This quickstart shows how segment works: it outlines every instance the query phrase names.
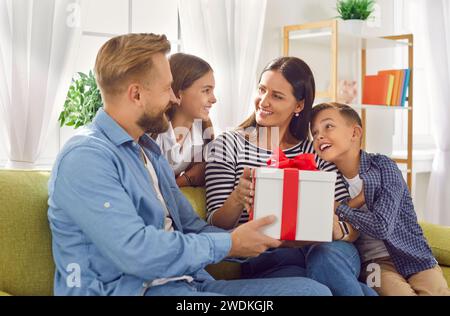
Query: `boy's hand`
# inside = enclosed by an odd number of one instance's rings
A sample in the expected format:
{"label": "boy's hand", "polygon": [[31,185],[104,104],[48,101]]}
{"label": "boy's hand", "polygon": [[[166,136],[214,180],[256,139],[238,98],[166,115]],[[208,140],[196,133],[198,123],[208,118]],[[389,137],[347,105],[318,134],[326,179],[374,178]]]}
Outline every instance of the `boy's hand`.
{"label": "boy's hand", "polygon": [[363,186],[361,191],[359,195],[355,197],[355,198],[360,206],[358,208],[362,207],[365,203],[366,204],[365,200],[364,187],[365,186]]}
{"label": "boy's hand", "polygon": [[334,213],[336,213],[337,209],[341,204],[340,202],[336,201],[334,203]]}
{"label": "boy's hand", "polygon": [[339,220],[338,216],[334,214],[333,219],[333,228],[332,239],[335,240],[342,240],[344,236],[344,233],[343,233],[341,228],[338,222]]}

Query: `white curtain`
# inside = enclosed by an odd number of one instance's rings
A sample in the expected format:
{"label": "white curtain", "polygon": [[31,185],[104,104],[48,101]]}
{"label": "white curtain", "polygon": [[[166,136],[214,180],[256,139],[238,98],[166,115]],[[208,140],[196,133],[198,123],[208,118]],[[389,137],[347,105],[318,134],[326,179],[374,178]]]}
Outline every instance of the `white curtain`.
{"label": "white curtain", "polygon": [[439,0],[427,1],[421,0],[424,25],[427,31],[426,42],[426,58],[427,62],[426,67],[427,78],[430,95],[430,108],[433,125],[433,131],[437,146],[437,151],[433,164],[433,168],[429,185],[427,207],[425,213],[425,219],[433,223],[450,226],[450,1],[446,0]]}
{"label": "white curtain", "polygon": [[253,94],[256,88],[257,68],[261,48],[267,1],[263,0],[179,0],[179,10],[183,51],[204,58],[214,68],[216,83],[216,92],[218,100],[211,113],[211,118],[213,122],[216,134],[221,131],[235,127],[245,119],[250,112]]}
{"label": "white curtain", "polygon": [[6,168],[33,168],[45,143],[51,122],[57,119],[56,111],[64,102],[70,84],[75,56],[74,52],[78,51],[79,40],[81,36],[81,30],[76,19],[80,19],[79,0],[0,0],[0,119],[6,133],[7,153],[9,160]]}

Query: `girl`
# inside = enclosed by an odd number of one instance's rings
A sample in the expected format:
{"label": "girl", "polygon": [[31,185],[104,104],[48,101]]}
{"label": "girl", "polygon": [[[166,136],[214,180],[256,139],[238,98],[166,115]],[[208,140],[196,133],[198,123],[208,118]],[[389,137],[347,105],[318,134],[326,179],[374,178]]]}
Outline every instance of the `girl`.
{"label": "girl", "polygon": [[178,100],[178,104],[173,104],[167,113],[170,122],[168,131],[158,135],[156,141],[174,170],[178,186],[204,186],[204,180],[205,164],[203,160],[203,148],[213,137],[212,125],[209,116],[209,112],[216,99],[214,94],[215,82],[213,71],[210,65],[202,59],[192,55],[178,53],[171,56],[169,60],[173,79],[172,88]]}

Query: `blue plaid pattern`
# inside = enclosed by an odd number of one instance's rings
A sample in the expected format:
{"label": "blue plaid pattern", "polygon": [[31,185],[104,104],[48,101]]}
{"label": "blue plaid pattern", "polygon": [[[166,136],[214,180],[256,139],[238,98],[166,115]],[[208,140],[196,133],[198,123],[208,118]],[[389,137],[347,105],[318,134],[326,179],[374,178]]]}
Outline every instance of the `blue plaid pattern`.
{"label": "blue plaid pattern", "polygon": [[363,181],[365,198],[368,211],[353,209],[344,203],[338,207],[336,213],[341,219],[352,224],[354,228],[374,238],[383,240],[388,251],[399,273],[406,278],[414,274],[434,267],[437,263],[418,223],[411,197],[408,188],[396,163],[386,156],[378,154],[371,154],[361,151],[360,160],[360,177]]}

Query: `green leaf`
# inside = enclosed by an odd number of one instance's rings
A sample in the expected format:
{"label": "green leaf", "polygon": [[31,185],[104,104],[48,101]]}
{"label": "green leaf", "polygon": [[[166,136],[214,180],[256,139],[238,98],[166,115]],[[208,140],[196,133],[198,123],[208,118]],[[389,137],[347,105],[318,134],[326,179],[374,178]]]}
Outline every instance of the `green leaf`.
{"label": "green leaf", "polygon": [[336,9],[338,13],[340,18],[344,20],[353,19],[358,19],[365,20],[373,13],[375,1],[373,0],[338,0],[336,4],[337,5]]}
{"label": "green leaf", "polygon": [[88,75],[79,71],[72,79],[72,82],[67,94],[63,109],[58,118],[61,125],[72,126],[78,128],[91,122],[98,110],[102,105],[101,95],[96,83],[93,71],[89,71]]}

